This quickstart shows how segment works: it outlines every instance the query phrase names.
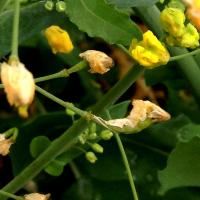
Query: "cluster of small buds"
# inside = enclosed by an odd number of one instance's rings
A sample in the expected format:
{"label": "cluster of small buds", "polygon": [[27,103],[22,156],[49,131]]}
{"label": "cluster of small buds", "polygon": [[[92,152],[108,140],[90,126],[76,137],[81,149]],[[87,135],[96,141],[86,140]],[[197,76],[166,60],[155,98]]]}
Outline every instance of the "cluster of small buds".
{"label": "cluster of small buds", "polygon": [[167,34],[166,41],[168,45],[173,46],[177,46],[182,47],[189,48],[193,49],[199,46],[199,34],[197,30],[193,24],[189,23],[186,24],[185,9],[185,8],[184,4],[178,1],[172,0],[171,0],[168,5],[161,13],[160,17],[161,23],[163,28]]}
{"label": "cluster of small buds", "polygon": [[90,122],[88,129],[87,129],[78,137],[78,141],[81,145],[85,145],[85,144],[89,146],[93,151],[89,151],[85,153],[85,156],[87,160],[91,163],[95,163],[97,160],[97,156],[94,154],[96,153],[100,153],[100,154],[104,152],[104,148],[97,142],[101,139],[106,140],[112,139],[110,138],[114,135],[113,134],[112,132],[108,130],[104,130],[102,131],[98,134],[95,132],[97,131],[96,124],[92,122],[91,124]]}
{"label": "cluster of small buds", "polygon": [[[55,5],[57,13],[58,12],[65,12],[66,9],[66,5],[64,1],[57,1]],[[54,8],[54,2],[51,0],[47,0],[45,3],[44,8],[45,6],[45,9],[49,10],[47,11],[52,11]]]}

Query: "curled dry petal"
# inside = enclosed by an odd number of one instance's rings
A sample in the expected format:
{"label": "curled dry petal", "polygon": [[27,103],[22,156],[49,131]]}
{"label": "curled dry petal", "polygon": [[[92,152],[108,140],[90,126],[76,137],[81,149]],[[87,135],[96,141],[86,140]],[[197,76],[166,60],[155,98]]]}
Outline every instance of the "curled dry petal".
{"label": "curled dry petal", "polygon": [[50,196],[50,194],[45,195],[43,194],[36,193],[32,193],[30,194],[24,195],[25,200],[48,200]]}
{"label": "curled dry petal", "polygon": [[10,139],[6,139],[4,134],[0,134],[0,155],[6,156],[9,152],[10,147],[13,143],[14,142]]}
{"label": "curled dry petal", "polygon": [[90,70],[91,73],[96,73],[103,74],[110,70],[110,69],[113,65],[113,61],[111,57],[108,56],[104,53],[100,51],[92,50],[87,50],[79,55],[80,57],[84,59],[88,62],[91,69]]}
{"label": "curled dry petal", "polygon": [[110,121],[106,121],[106,124],[113,129],[119,132],[130,133],[134,133],[138,132],[152,124],[152,123],[166,121],[170,119],[170,114],[165,111],[161,108],[153,103],[149,101],[137,100],[133,100],[132,104],[133,108],[130,113],[126,118],[109,120]]}
{"label": "curled dry petal", "polygon": [[34,79],[32,73],[28,71],[22,63],[18,62],[12,62],[10,65],[4,62],[1,66],[1,79],[4,86],[8,101],[10,105],[14,105],[16,107],[21,107],[30,105],[33,100],[35,92],[35,86]]}

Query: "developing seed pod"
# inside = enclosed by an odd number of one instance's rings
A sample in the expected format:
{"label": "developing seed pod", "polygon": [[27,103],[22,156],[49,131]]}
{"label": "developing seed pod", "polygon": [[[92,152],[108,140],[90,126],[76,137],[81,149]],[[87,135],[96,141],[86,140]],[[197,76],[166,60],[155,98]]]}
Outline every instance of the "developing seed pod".
{"label": "developing seed pod", "polygon": [[104,53],[100,51],[92,50],[88,50],[84,52],[78,55],[89,63],[90,69],[89,71],[92,73],[96,73],[103,74],[109,71],[112,66],[113,66],[113,62],[112,58],[108,56]]}
{"label": "developing seed pod", "polygon": [[45,194],[34,193],[30,193],[32,194],[28,194],[24,195],[25,200],[48,200],[50,198],[50,194],[44,195]]}

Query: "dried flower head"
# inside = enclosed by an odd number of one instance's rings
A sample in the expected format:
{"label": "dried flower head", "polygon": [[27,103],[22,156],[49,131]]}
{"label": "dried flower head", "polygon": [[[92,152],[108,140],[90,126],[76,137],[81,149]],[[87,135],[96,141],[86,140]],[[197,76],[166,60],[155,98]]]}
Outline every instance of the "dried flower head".
{"label": "dried flower head", "polygon": [[133,108],[130,113],[126,118],[119,119],[115,119],[107,121],[106,124],[112,128],[113,129],[119,132],[130,133],[134,133],[138,132],[152,124],[152,123],[166,121],[170,119],[170,114],[165,111],[161,108],[153,103],[149,101],[137,100],[133,100],[132,104]]}
{"label": "dried flower head", "polygon": [[32,103],[34,97],[35,91],[35,86],[34,79],[32,73],[27,70],[23,64],[17,61],[13,61],[15,62],[11,62],[11,64],[8,64],[4,62],[1,66],[1,79],[4,86],[8,101],[11,106],[20,107],[26,107]]}
{"label": "dried flower head", "polygon": [[49,44],[52,49],[53,53],[56,54],[57,52],[62,53],[68,53],[72,51],[74,47],[68,33],[64,30],[62,29],[58,26],[53,25],[49,27],[44,32]]}
{"label": "dried flower head", "polygon": [[50,194],[45,195],[43,194],[36,193],[32,193],[30,194],[24,195],[25,200],[48,200],[50,196]]}
{"label": "dried flower head", "polygon": [[5,156],[9,153],[10,148],[13,143],[14,142],[10,139],[6,139],[4,134],[0,134],[0,155]]}
{"label": "dried flower head", "polygon": [[88,62],[91,69],[90,70],[91,73],[96,73],[103,74],[110,70],[110,69],[113,65],[113,61],[111,57],[108,56],[104,53],[100,51],[92,50],[87,50],[79,55],[80,57],[84,59]]}

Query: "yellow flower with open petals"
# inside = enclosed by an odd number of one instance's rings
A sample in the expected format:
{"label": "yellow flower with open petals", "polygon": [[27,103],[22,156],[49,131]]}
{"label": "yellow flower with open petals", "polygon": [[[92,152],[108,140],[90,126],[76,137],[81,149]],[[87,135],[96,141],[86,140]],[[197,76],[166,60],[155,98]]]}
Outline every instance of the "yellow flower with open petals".
{"label": "yellow flower with open petals", "polygon": [[45,30],[45,35],[47,39],[49,44],[51,47],[54,54],[58,53],[56,52],[63,53],[68,53],[72,51],[73,49],[73,45],[68,33],[64,30],[62,29],[58,26],[53,25],[51,26]]}
{"label": "yellow flower with open petals", "polygon": [[162,65],[165,65],[169,60],[170,56],[167,50],[162,44],[151,31],[148,31],[143,34],[143,40],[139,42],[137,42],[136,44],[135,39],[130,48],[130,52],[133,58],[141,65],[149,69]]}

